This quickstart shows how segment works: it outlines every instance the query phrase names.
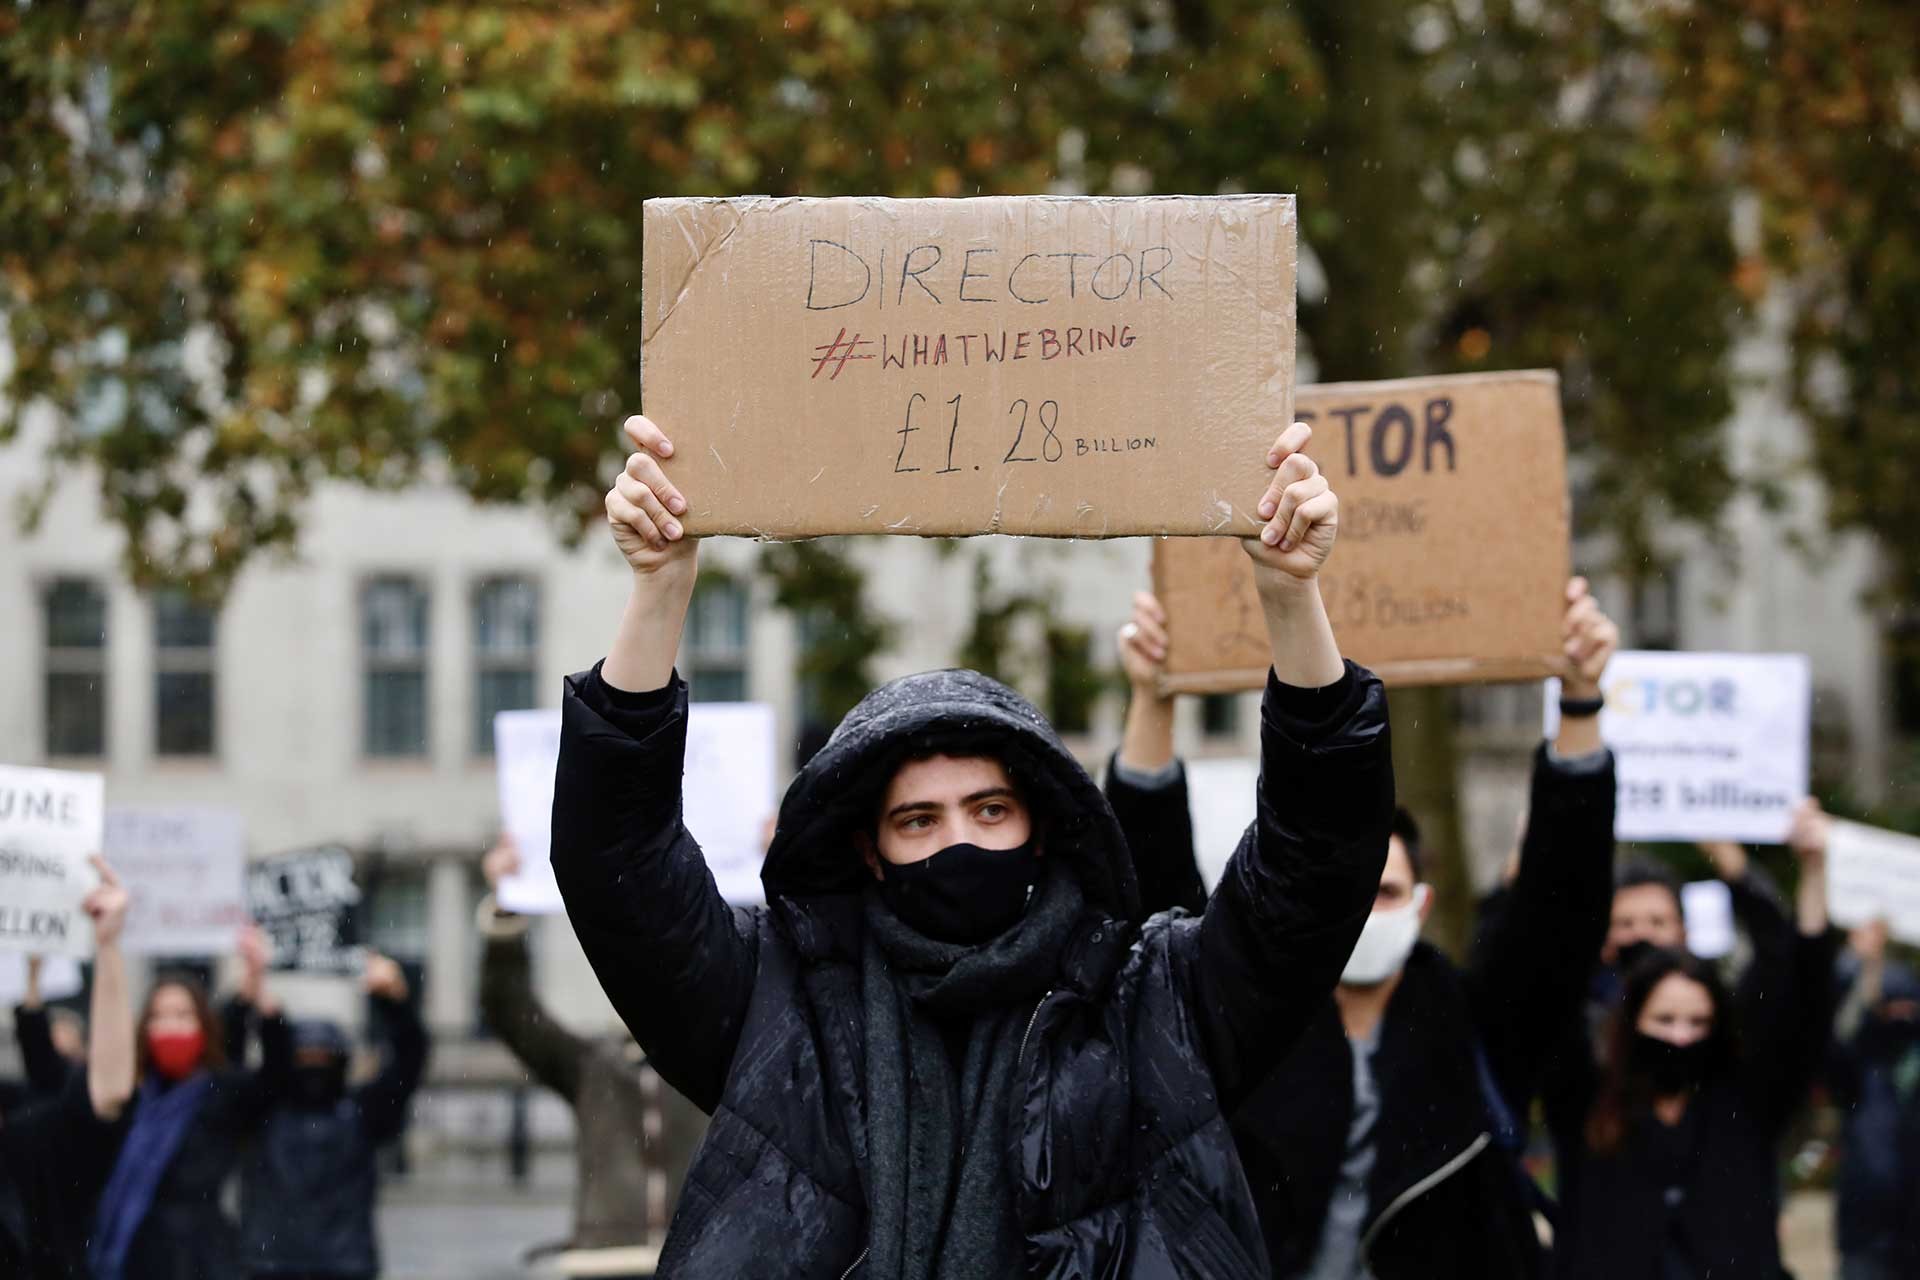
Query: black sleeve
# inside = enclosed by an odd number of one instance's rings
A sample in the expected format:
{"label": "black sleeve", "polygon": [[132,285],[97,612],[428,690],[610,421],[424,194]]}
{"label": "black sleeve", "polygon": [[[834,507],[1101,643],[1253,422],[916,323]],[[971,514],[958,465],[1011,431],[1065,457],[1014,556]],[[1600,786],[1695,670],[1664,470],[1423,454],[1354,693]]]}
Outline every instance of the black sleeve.
{"label": "black sleeve", "polygon": [[248,1036],[251,1028],[254,1011],[252,1004],[235,994],[220,1002],[219,1013],[224,1048],[228,1062],[235,1065],[242,1065],[246,1062]]}
{"label": "black sleeve", "polygon": [[268,1111],[286,1097],[291,1080],[293,1051],[291,1025],[281,1013],[254,1018],[262,1052],[260,1067],[248,1069],[236,1062],[221,1077],[227,1097],[225,1103],[232,1124],[243,1132],[251,1129],[264,1119]]}
{"label": "black sleeve", "polygon": [[1740,1027],[1740,1074],[1748,1096],[1754,1101],[1771,1132],[1780,1133],[1806,1099],[1829,1046],[1837,999],[1832,975],[1840,937],[1831,928],[1814,937],[1793,933],[1783,970],[1766,974],[1747,1008],[1748,1021]]}
{"label": "black sleeve", "polygon": [[356,1092],[370,1138],[376,1146],[398,1137],[406,1126],[408,1107],[423,1078],[428,1058],[429,1044],[426,1030],[416,1009],[407,1001],[381,1000],[389,1041],[387,1058],[378,1074]]}
{"label": "black sleeve", "polygon": [[1104,790],[1121,828],[1133,860],[1144,911],[1150,914],[1177,907],[1198,915],[1205,907],[1206,893],[1196,857],[1188,787],[1183,765],[1169,783],[1154,787],[1138,787],[1120,776],[1116,755],[1107,770]]}
{"label": "black sleeve", "polygon": [[732,909],[721,897],[700,850],[680,818],[688,691],[677,675],[666,689],[654,694],[624,695],[604,685],[598,666],[567,681],[553,813],[552,861],[569,919],[607,995],[664,1080],[709,1113],[717,1106],[751,996],[758,964],[755,914]]}
{"label": "black sleeve", "polygon": [[1329,998],[1376,897],[1392,822],[1394,793],[1385,691],[1377,677],[1349,662],[1341,682],[1322,690],[1289,689],[1271,675],[1262,708],[1262,756],[1255,821],[1234,854],[1200,921],[1193,1004],[1223,1107],[1230,1111],[1274,1067]]}
{"label": "black sleeve", "polygon": [[1555,764],[1543,743],[1535,753],[1527,827],[1522,842],[1519,868],[1508,897],[1490,920],[1471,960],[1467,976],[1478,1032],[1503,1098],[1516,1113],[1523,1113],[1538,1087],[1554,1042],[1582,1009],[1593,964],[1606,936],[1612,896],[1616,778],[1611,754],[1602,770],[1574,771]]}
{"label": "black sleeve", "polygon": [[582,1065],[590,1046],[558,1023],[538,1000],[532,988],[529,952],[525,935],[506,938],[489,938],[485,940],[481,973],[481,1005],[486,1024],[537,1081],[573,1104],[577,1097]]}
{"label": "black sleeve", "polygon": [[31,1010],[21,1006],[14,1010],[15,1033],[27,1081],[32,1093],[43,1096],[57,1094],[66,1086],[71,1075],[77,1074],[55,1048],[52,1041],[50,1015],[44,1004],[40,1008]]}

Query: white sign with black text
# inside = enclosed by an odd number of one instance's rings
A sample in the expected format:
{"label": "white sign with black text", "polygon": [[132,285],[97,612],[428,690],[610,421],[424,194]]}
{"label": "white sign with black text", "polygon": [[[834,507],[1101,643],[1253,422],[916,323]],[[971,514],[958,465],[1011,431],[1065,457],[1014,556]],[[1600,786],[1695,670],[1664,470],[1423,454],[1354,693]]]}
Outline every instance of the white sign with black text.
{"label": "white sign with black text", "polygon": [[1827,859],[1829,915],[1837,925],[1850,928],[1884,918],[1894,939],[1912,945],[1920,945],[1920,839],[1852,822],[1836,820],[1832,823]]}
{"label": "white sign with black text", "polygon": [[245,822],[237,811],[196,807],[140,808],[114,806],[107,810],[105,826],[106,859],[121,878],[131,897],[122,945],[129,954],[181,956],[223,955],[233,950],[249,915],[245,893]]}
{"label": "white sign with black text", "polygon": [[[775,811],[775,721],[772,707],[758,703],[695,702],[689,705],[683,788],[683,821],[701,848],[723,897],[739,906],[763,902],[759,873],[765,850],[768,824]],[[555,773],[559,750],[560,713],[557,709],[498,712],[494,727],[502,825],[518,846],[521,870],[499,884],[499,906],[523,914],[554,914],[564,910],[549,860]]]}
{"label": "white sign with black text", "polygon": [[[1794,808],[1808,791],[1811,690],[1810,668],[1805,656],[1630,651],[1615,654],[1605,674],[1601,733],[1616,757],[1619,786],[1615,833],[1622,840],[1784,842]],[[1546,734],[1552,738],[1558,727],[1559,681],[1546,681]]]}
{"label": "white sign with black text", "polygon": [[80,905],[99,880],[87,858],[101,851],[103,836],[104,780],[100,774],[0,765],[0,949],[77,956],[90,955],[93,949],[92,929]]}

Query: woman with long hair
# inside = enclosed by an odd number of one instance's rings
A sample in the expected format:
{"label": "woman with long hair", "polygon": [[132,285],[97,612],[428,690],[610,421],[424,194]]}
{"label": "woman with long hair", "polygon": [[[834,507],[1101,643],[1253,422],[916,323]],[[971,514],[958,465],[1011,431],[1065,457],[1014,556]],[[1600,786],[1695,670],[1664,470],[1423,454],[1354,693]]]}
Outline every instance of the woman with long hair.
{"label": "woman with long hair", "polygon": [[291,1056],[288,1026],[261,984],[267,959],[264,942],[252,933],[243,941],[244,985],[261,1015],[262,1067],[249,1071],[227,1061],[221,1027],[202,986],[189,976],[164,975],[152,986],[138,1021],[138,1086],[132,1123],[101,1198],[89,1258],[96,1280],[226,1280],[240,1273],[237,1227],[220,1206],[221,1189],[239,1159],[243,1142],[286,1086]]}
{"label": "woman with long hair", "polygon": [[1784,957],[1759,953],[1754,963],[1766,965],[1764,995],[1791,1010],[1791,1016],[1770,1018],[1743,1040],[1725,987],[1712,965],[1682,950],[1661,948],[1642,956],[1625,974],[1625,996],[1609,1028],[1604,1065],[1592,1086],[1582,1148],[1561,1172],[1562,1228],[1555,1249],[1557,1275],[1566,1280],[1707,1280],[1720,1277],[1771,1277],[1783,1274],[1776,1230],[1780,1205],[1777,1151],[1782,1130],[1803,1098],[1820,1058],[1831,1009],[1832,940],[1807,897],[1825,892],[1816,868],[1804,869],[1799,932]]}

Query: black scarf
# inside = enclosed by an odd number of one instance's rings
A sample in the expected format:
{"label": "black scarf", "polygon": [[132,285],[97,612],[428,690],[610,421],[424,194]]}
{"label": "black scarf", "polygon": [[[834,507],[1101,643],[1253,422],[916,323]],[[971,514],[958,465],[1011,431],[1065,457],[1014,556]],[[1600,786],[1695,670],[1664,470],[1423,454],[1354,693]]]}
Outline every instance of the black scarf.
{"label": "black scarf", "polygon": [[1014,1216],[1006,1127],[1021,1040],[1044,995],[1056,983],[1060,955],[1083,908],[1083,894],[1071,875],[1049,869],[1020,923],[987,943],[971,946],[934,942],[905,926],[872,890],[867,891],[863,980],[866,1023],[870,1211],[868,1268],[887,1280],[1000,1280],[1021,1270],[1020,1232]]}

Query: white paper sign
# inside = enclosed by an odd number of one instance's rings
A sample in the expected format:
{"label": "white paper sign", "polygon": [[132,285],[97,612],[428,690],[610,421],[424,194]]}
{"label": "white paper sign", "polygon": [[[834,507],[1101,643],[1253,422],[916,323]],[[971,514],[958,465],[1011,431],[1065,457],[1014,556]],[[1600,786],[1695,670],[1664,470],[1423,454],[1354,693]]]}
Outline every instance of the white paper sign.
{"label": "white paper sign", "polygon": [[[48,1002],[61,1000],[80,993],[84,985],[80,964],[71,957],[49,956],[43,966],[40,983],[42,1000]],[[0,953],[0,1009],[10,1009],[22,1003],[26,993],[28,956],[24,953]]]}
{"label": "white paper sign", "polygon": [[1688,950],[1704,959],[1717,959],[1731,953],[1737,940],[1731,894],[1725,882],[1716,879],[1685,883],[1682,887],[1681,897]]}
{"label": "white paper sign", "polygon": [[1259,764],[1255,758],[1225,758],[1188,761],[1186,767],[1196,855],[1204,883],[1211,894],[1255,815]]}
{"label": "white paper sign", "polygon": [[131,900],[122,944],[128,953],[179,956],[224,955],[234,950],[240,930],[249,921],[245,889],[245,823],[238,811],[207,808],[135,808],[115,806],[106,810],[105,856],[129,891]]}
{"label": "white paper sign", "polygon": [[[758,874],[765,852],[767,822],[775,810],[775,722],[772,708],[762,703],[690,703],[683,789],[683,814],[688,830],[700,844],[721,893],[731,904],[750,905],[764,901]],[[559,710],[497,712],[494,723],[502,824],[520,849],[521,872],[500,882],[498,903],[507,910],[529,914],[554,914],[564,910],[550,864],[551,816],[560,731]]]}
{"label": "white paper sign", "polygon": [[17,766],[0,766],[0,949],[82,956],[92,954],[92,928],[80,905],[98,881],[87,857],[102,850],[104,787],[102,775]]}
{"label": "white paper sign", "polygon": [[[1783,843],[1795,807],[1808,790],[1811,682],[1805,655],[1760,655],[1632,651],[1615,654],[1606,673],[1600,731],[1616,757],[1619,784],[1615,833],[1622,840],[1725,840]],[[1546,734],[1552,738],[1558,727],[1559,681],[1549,679],[1546,690]]]}
{"label": "white paper sign", "polygon": [[502,826],[515,839],[520,859],[520,873],[502,880],[496,892],[500,908],[525,914],[557,914],[564,909],[550,865],[550,824],[562,718],[558,710],[516,710],[496,713],[494,721],[495,751]]}
{"label": "white paper sign", "polygon": [[1920,839],[1837,819],[1832,824],[1827,857],[1829,915],[1836,924],[1849,928],[1885,918],[1893,937],[1907,944],[1920,944]]}

